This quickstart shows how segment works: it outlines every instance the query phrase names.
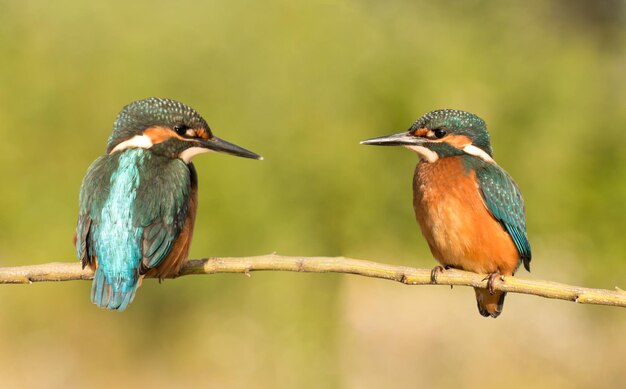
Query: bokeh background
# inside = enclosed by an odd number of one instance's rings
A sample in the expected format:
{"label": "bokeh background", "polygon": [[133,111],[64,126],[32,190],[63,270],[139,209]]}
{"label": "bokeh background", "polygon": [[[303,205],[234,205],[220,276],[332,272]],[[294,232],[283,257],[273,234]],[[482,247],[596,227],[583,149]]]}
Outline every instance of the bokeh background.
{"label": "bokeh background", "polygon": [[[150,96],[177,98],[200,111],[218,135],[264,155],[262,163],[221,155],[202,156],[195,159],[200,178],[200,205],[191,257],[246,256],[265,254],[346,256],[427,268],[435,265],[415,223],[411,203],[411,177],[416,156],[404,150],[358,146],[361,139],[406,130],[418,116],[437,107],[473,111],[488,122],[497,161],[514,176],[526,199],[529,236],[533,247],[533,273],[519,272],[519,276],[601,288],[626,287],[626,38],[626,5],[624,1],[357,1],[110,1],[106,2],[1,0],[0,9],[0,267],[75,260],[72,244],[80,182],[89,164],[102,153],[117,112],[130,101]],[[352,276],[264,272],[244,275],[218,275],[145,282],[131,307],[122,314],[99,310],[89,302],[90,282],[49,283],[0,286],[0,386],[5,387],[252,387],[256,388],[507,387],[623,387],[626,377],[626,311],[618,308],[586,306],[510,293],[503,315],[496,320],[479,317],[471,288],[415,287]]]}

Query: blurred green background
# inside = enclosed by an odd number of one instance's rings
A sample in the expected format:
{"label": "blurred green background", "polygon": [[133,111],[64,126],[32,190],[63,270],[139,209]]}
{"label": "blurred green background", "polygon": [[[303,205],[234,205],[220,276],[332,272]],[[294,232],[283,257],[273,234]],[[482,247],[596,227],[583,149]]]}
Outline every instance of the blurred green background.
{"label": "blurred green background", "polygon": [[[417,117],[435,108],[454,108],[472,111],[487,120],[497,161],[516,179],[526,199],[529,236],[533,247],[533,274],[520,271],[519,276],[602,288],[626,287],[626,141],[626,3],[617,0],[585,1],[308,1],[107,2],[0,0],[0,267],[75,260],[72,244],[80,182],[89,164],[103,152],[114,118],[123,105],[146,96],[170,97],[187,103],[203,114],[217,135],[264,155],[262,163],[216,154],[195,159],[200,178],[200,205],[191,257],[246,256],[264,254],[345,256],[429,268],[435,265],[415,222],[411,204],[411,178],[416,156],[406,151],[358,146],[361,139],[406,130]],[[6,387],[110,386],[304,388],[451,387],[617,387],[625,383],[626,311],[618,308],[585,306],[522,295],[510,295],[498,321],[479,317],[471,288],[415,287],[351,276],[264,272],[244,275],[218,275],[145,282],[130,309],[122,314],[102,311],[89,303],[90,282],[0,286],[0,385]]]}

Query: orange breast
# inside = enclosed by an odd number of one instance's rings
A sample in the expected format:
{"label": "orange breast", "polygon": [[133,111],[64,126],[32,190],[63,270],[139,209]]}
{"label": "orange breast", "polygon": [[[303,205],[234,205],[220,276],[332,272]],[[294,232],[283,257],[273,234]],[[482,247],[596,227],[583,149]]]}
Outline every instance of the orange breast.
{"label": "orange breast", "polygon": [[474,171],[465,172],[462,157],[446,157],[432,163],[421,162],[417,165],[414,177],[414,207],[417,220],[434,256],[441,264],[479,273],[491,273],[498,270],[505,275],[513,275],[519,263],[519,255],[511,237],[489,212],[479,192]]}

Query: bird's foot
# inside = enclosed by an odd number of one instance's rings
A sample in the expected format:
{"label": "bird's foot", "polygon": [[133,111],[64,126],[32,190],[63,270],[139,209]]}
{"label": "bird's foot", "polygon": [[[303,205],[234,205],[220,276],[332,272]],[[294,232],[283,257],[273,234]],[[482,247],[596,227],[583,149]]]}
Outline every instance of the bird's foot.
{"label": "bird's foot", "polygon": [[496,278],[498,278],[498,277],[502,280],[503,280],[503,276],[501,276],[501,274],[499,270],[494,271],[496,272],[491,273],[486,277],[482,280],[484,281],[487,280],[487,288],[489,292],[491,295],[495,294],[495,290],[494,286]]}
{"label": "bird's foot", "polygon": [[431,272],[431,283],[433,284],[437,284],[437,278],[438,274],[444,272],[442,271],[447,270],[451,268],[450,266],[442,266],[438,265],[433,268]]}

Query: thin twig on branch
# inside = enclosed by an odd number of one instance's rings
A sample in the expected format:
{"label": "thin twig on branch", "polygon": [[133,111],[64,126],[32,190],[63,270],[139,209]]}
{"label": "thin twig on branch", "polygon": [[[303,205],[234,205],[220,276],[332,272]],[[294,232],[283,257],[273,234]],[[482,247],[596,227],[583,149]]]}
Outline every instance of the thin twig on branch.
{"label": "thin twig on branch", "polygon": [[[368,277],[392,280],[408,285],[431,285],[431,269],[419,269],[341,257],[299,257],[281,256],[272,254],[252,257],[212,258],[189,260],[183,267],[178,276],[223,273],[241,273],[249,275],[250,272],[265,270],[318,273],[328,272],[360,275]],[[626,307],[626,292],[616,287],[615,290],[594,289],[538,280],[527,280],[516,277],[503,277],[495,282],[494,289],[508,292],[529,294],[547,298],[567,300],[583,304],[594,304]],[[23,284],[36,282],[53,281],[88,280],[93,278],[93,272],[89,269],[82,269],[78,262],[71,263],[60,262],[37,265],[0,268],[0,284]],[[438,273],[437,284],[479,287],[484,288],[488,285],[484,275],[452,269]]]}

